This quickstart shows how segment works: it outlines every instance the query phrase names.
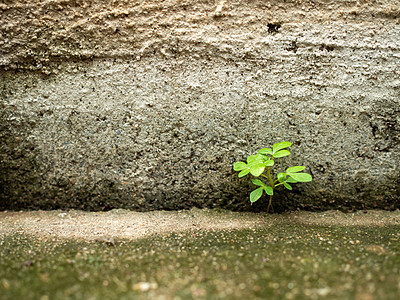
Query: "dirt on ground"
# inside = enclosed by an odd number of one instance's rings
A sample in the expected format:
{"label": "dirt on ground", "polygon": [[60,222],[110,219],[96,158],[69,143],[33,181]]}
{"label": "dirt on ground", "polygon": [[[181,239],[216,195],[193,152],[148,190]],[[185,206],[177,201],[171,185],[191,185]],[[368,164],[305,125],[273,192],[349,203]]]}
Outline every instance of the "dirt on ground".
{"label": "dirt on ground", "polygon": [[41,237],[74,238],[92,240],[100,239],[111,240],[115,238],[136,239],[155,234],[165,234],[190,230],[218,230],[252,228],[274,226],[293,223],[305,225],[340,226],[379,226],[400,225],[400,210],[392,211],[360,211],[353,213],[343,213],[338,211],[314,212],[294,212],[282,214],[267,214],[243,213],[220,210],[198,209],[194,208],[190,210],[170,211],[137,212],[119,209],[106,212],[87,212],[75,210],[67,211],[28,211],[12,212],[6,211],[0,212],[0,235],[8,235],[16,233],[32,235]]}

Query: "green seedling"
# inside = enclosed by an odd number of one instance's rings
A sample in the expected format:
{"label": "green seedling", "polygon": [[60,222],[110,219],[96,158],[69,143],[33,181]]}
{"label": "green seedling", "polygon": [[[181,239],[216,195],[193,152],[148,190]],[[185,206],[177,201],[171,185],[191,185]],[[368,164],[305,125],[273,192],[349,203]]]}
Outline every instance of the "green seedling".
{"label": "green seedling", "polygon": [[268,180],[268,184],[259,179],[253,179],[252,181],[258,188],[251,192],[250,197],[250,202],[253,203],[259,199],[265,193],[270,196],[267,211],[268,214],[270,208],[275,188],[282,185],[288,190],[292,190],[291,184],[299,182],[308,182],[312,181],[312,177],[309,173],[301,172],[306,168],[303,166],[295,166],[287,168],[285,172],[278,173],[275,178],[273,174],[272,169],[275,163],[274,159],[285,157],[291,154],[286,148],[290,147],[292,144],[289,142],[281,142],[273,145],[272,149],[266,148],[259,150],[257,154],[248,156],[247,163],[243,162],[235,162],[233,165],[233,170],[241,172],[237,175],[240,178],[250,174],[256,177],[265,178]]}

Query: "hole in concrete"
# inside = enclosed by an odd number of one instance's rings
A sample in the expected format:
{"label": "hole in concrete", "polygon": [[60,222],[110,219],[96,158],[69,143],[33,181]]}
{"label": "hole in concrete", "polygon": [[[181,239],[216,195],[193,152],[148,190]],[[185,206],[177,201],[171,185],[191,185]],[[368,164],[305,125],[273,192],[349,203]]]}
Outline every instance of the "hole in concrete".
{"label": "hole in concrete", "polygon": [[267,24],[268,28],[268,33],[277,33],[281,27],[281,24],[279,23],[269,23]]}

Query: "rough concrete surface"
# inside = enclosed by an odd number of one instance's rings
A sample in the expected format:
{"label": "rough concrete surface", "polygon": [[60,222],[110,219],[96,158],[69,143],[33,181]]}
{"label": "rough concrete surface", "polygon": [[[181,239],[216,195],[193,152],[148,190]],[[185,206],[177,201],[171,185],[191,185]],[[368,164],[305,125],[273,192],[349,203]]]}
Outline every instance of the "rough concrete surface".
{"label": "rough concrete surface", "polygon": [[61,211],[20,211],[16,212],[4,211],[0,212],[0,238],[11,235],[20,234],[45,238],[68,238],[93,240],[100,239],[105,242],[117,239],[138,239],[158,234],[167,235],[176,232],[201,231],[215,231],[264,228],[284,228],[288,225],[293,224],[308,226],[324,226],[335,227],[344,226],[386,227],[400,225],[400,211],[383,211],[373,210],[350,213],[344,213],[337,211],[314,212],[298,211],[279,214],[270,214],[242,212],[235,212],[217,209],[201,209],[193,208],[189,210],[137,212],[120,209],[114,209],[107,212],[87,212],[79,210]]}
{"label": "rough concrete surface", "polygon": [[274,199],[274,211],[300,208],[315,210],[333,208],[345,210],[371,208],[395,209],[400,207],[400,78],[400,5],[397,0],[339,1],[274,0],[270,1],[82,1],[76,0],[10,1],[0,3],[0,76],[1,80],[0,125],[0,209],[40,208],[44,209],[73,208],[100,210],[127,208],[136,210],[175,209],[198,207],[222,207],[235,210],[265,210],[265,199],[250,207],[248,196],[252,186],[247,179],[238,180],[232,169],[232,163],[276,142],[287,140],[293,142],[291,158],[281,159],[284,165],[305,165],[314,178],[312,183],[300,184],[291,192],[281,191]]}

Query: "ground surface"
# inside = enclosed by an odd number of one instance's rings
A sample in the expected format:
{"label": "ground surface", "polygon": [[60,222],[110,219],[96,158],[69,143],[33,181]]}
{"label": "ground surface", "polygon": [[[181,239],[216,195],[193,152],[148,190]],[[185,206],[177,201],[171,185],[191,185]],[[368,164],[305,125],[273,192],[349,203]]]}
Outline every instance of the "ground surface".
{"label": "ground surface", "polygon": [[342,213],[338,211],[331,211],[318,213],[306,212],[299,212],[271,215],[247,213],[238,213],[221,210],[193,209],[191,210],[171,211],[136,212],[125,210],[114,210],[107,212],[88,212],[73,210],[67,211],[0,212],[0,234],[6,235],[14,233],[18,233],[48,237],[95,239],[101,237],[135,239],[144,237],[154,234],[159,234],[192,230],[212,230],[237,229],[263,227],[294,223],[307,225],[338,226],[375,226],[400,225],[400,211],[389,212],[385,211],[361,211],[354,213]]}
{"label": "ground surface", "polygon": [[190,211],[141,213],[118,210],[102,213],[71,211],[0,212],[0,299],[204,299],[355,299],[360,300],[397,299],[400,292],[400,212],[368,211],[348,214],[332,211],[320,213],[301,212],[276,215],[234,213],[225,211],[195,209]]}

